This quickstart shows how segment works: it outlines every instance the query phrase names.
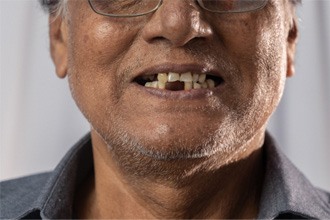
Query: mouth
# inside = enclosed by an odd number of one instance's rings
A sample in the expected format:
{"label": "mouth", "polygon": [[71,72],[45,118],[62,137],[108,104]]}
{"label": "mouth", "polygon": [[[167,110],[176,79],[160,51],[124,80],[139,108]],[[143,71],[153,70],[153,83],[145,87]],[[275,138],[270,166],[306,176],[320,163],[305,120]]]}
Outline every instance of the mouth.
{"label": "mouth", "polygon": [[142,75],[135,78],[133,81],[139,85],[145,87],[164,90],[175,91],[184,91],[202,89],[213,89],[219,86],[224,83],[223,78],[210,73],[196,72],[184,72],[180,73],[176,72],[161,72],[159,73]]}

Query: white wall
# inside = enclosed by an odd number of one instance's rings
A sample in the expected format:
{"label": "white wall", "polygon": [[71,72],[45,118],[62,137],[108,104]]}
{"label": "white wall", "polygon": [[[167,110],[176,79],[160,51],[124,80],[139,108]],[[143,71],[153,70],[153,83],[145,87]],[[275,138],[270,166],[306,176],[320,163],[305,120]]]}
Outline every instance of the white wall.
{"label": "white wall", "polygon": [[[1,24],[0,43],[1,48],[0,59],[1,83],[0,120],[0,179],[5,179],[53,169],[65,152],[90,128],[73,102],[70,95],[66,80],[61,80],[56,77],[52,63],[49,56],[47,16],[42,12],[36,0],[0,0],[0,19]],[[285,152],[315,185],[330,190],[330,72],[330,1],[304,0],[304,6],[299,9],[300,20],[299,24],[301,33],[296,64],[297,75],[288,81],[285,95],[279,108],[271,121],[270,128]]]}
{"label": "white wall", "polygon": [[330,1],[310,0],[303,0],[303,7],[299,8],[298,12],[299,18],[300,37],[297,50],[296,63],[296,75],[287,81],[285,94],[277,111],[273,116],[269,127],[285,153],[303,172],[314,184],[330,191]]}
{"label": "white wall", "polygon": [[0,41],[1,49],[1,127],[0,178],[5,179],[41,171],[52,170],[65,153],[82,135],[88,131],[89,126],[73,102],[68,87],[66,80],[61,80],[56,77],[49,53],[47,16],[41,9],[36,0],[0,0],[1,12],[1,37]]}

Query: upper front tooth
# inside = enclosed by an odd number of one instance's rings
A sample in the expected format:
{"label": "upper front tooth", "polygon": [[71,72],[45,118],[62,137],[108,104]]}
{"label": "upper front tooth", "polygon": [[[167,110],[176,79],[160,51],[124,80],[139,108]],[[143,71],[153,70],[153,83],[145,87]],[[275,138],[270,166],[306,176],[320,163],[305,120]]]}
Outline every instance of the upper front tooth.
{"label": "upper front tooth", "polygon": [[159,82],[166,83],[168,79],[167,73],[158,73],[157,78]]}
{"label": "upper front tooth", "polygon": [[180,76],[180,81],[185,82],[192,82],[192,74],[189,72],[185,73],[182,73]]}
{"label": "upper front tooth", "polygon": [[180,74],[171,72],[169,72],[168,75],[168,82],[173,82],[181,80],[180,79]]}

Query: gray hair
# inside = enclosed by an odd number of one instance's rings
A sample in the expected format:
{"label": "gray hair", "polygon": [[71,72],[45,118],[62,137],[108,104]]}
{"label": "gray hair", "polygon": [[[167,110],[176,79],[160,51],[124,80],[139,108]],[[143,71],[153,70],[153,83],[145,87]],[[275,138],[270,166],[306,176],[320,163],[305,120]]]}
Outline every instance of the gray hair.
{"label": "gray hair", "polygon": [[[56,16],[65,16],[65,15],[67,11],[67,1],[69,0],[39,0],[42,6],[47,12]],[[294,6],[301,4],[302,0],[289,0],[292,4]]]}
{"label": "gray hair", "polygon": [[39,1],[44,9],[50,14],[57,16],[65,16],[65,15],[67,11],[67,1],[69,0],[39,0]]}

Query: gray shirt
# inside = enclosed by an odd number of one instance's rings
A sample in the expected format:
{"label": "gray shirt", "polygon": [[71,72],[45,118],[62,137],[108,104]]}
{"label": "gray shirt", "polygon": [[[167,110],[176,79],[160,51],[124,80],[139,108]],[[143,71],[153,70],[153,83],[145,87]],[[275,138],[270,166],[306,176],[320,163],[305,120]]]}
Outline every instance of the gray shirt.
{"label": "gray shirt", "polygon": [[[65,156],[53,171],[2,182],[0,185],[0,199],[1,203],[0,212],[0,218],[9,218],[13,219],[30,218],[44,218],[49,219],[72,218],[73,212],[73,201],[76,189],[89,175],[93,175],[93,164],[91,138],[89,133],[77,143],[73,147]],[[305,177],[287,158],[275,145],[273,139],[267,133],[264,145],[265,171],[265,175],[258,218],[265,219],[283,218],[288,219],[310,218],[325,219],[330,219],[330,194],[314,187]]]}

